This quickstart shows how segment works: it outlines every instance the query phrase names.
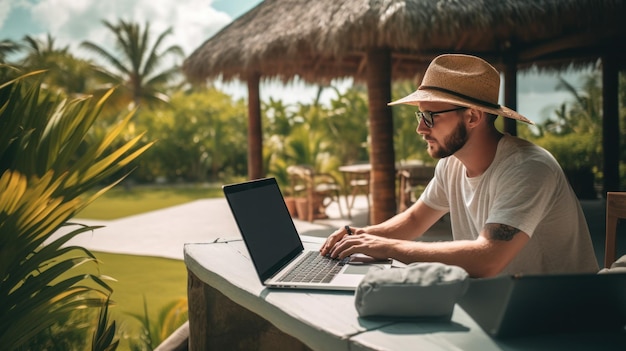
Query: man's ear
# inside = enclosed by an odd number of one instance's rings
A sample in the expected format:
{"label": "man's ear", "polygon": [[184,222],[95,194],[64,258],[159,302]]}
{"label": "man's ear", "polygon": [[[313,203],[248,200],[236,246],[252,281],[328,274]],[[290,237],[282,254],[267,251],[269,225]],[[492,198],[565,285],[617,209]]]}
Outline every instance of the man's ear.
{"label": "man's ear", "polygon": [[486,117],[486,113],[482,111],[475,109],[471,108],[467,110],[466,116],[465,116],[468,127],[472,128],[476,126],[482,122]]}

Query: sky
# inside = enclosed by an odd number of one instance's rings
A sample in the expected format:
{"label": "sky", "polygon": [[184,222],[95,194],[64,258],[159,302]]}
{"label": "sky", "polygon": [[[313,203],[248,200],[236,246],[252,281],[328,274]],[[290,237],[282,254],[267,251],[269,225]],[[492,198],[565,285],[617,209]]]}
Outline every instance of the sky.
{"label": "sky", "polygon": [[[182,47],[186,55],[189,55],[205,41],[233,20],[259,4],[262,0],[63,0],[0,0],[0,40],[7,39],[19,41],[26,35],[43,40],[48,33],[54,38],[56,47],[69,46],[72,52],[81,57],[80,43],[87,40],[104,47],[111,47],[114,39],[110,31],[101,22],[106,20],[114,24],[120,19],[141,23],[149,22],[151,31],[157,35],[171,27],[173,31],[162,47],[176,44]],[[541,121],[548,110],[555,109],[563,102],[572,98],[569,93],[554,90],[558,82],[556,75],[542,75],[534,73],[518,75],[518,111],[534,121]],[[261,99],[266,100],[270,97],[283,100],[284,103],[312,102],[317,89],[298,82],[285,85],[270,82],[261,84]],[[244,84],[221,84],[217,82],[218,87],[237,98],[245,97],[247,93]],[[581,82],[580,73],[568,73],[563,77],[577,87]],[[340,88],[350,86],[350,81],[336,82]],[[322,100],[331,98],[332,91],[329,90]]]}

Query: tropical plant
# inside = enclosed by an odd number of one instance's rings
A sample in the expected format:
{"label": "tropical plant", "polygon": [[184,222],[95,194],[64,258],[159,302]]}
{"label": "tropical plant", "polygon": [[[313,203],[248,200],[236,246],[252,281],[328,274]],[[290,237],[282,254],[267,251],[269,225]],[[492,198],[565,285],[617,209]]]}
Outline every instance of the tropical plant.
{"label": "tropical plant", "polygon": [[90,41],[86,41],[81,44],[82,47],[103,59],[110,66],[97,69],[101,79],[106,83],[119,86],[117,99],[120,104],[137,106],[143,102],[148,106],[169,101],[165,91],[168,85],[180,77],[180,68],[176,65],[161,71],[161,66],[170,58],[175,59],[184,57],[182,49],[178,45],[173,45],[161,50],[164,39],[173,32],[171,28],[161,33],[154,43],[150,43],[150,26],[147,22],[143,31],[139,24],[120,20],[117,26],[107,21],[103,21],[104,25],[113,32],[116,38],[115,45],[120,54],[111,53],[104,48]]}
{"label": "tropical plant", "polygon": [[144,296],[144,311],[143,315],[135,314],[130,315],[140,322],[142,330],[140,334],[139,340],[130,340],[130,348],[134,351],[145,351],[152,350],[160,344],[177,329],[188,320],[187,298],[181,298],[173,301],[162,308],[159,312],[157,320],[153,320],[149,319],[147,302]]}
{"label": "tropical plant", "polygon": [[[111,336],[114,324],[109,325],[106,317],[108,300],[112,290],[95,268],[93,273],[72,273],[77,266],[94,264],[97,260],[89,250],[67,243],[78,234],[98,228],[68,222],[74,215],[122,179],[106,184],[101,182],[130,163],[150,147],[152,143],[142,144],[140,136],[127,141],[118,150],[110,148],[128,124],[133,114],[129,113],[120,123],[99,137],[90,136],[90,130],[112,90],[96,103],[89,98],[69,100],[42,88],[40,72],[32,72],[0,84],[0,316],[0,344],[5,350],[28,349],[28,343],[79,309],[100,308],[102,313],[96,324],[94,350],[115,349],[116,343]],[[67,225],[74,229],[67,234],[56,237],[58,230]],[[87,196],[85,191],[104,185],[101,190]]]}

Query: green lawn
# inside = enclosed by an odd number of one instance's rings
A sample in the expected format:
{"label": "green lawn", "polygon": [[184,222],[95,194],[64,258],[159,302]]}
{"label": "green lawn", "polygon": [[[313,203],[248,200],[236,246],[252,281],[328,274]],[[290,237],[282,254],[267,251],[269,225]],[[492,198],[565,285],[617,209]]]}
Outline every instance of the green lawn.
{"label": "green lawn", "polygon": [[156,320],[159,312],[162,308],[171,302],[186,297],[186,270],[184,262],[180,260],[143,256],[97,252],[93,252],[100,262],[99,267],[101,274],[113,277],[116,281],[108,282],[114,291],[111,297],[115,304],[111,311],[115,319],[120,321],[127,320],[130,314],[144,315],[143,306],[144,296],[148,307],[148,313],[151,320]]}
{"label": "green lawn", "polygon": [[[186,297],[187,283],[187,275],[184,262],[180,260],[143,256],[94,252],[95,256],[101,261],[99,268],[101,274],[109,276],[117,280],[109,283],[113,290],[112,299],[116,304],[111,310],[111,318],[116,320],[118,330],[133,335],[139,330],[140,323],[130,315],[144,315],[143,302],[145,297],[148,308],[148,313],[151,321],[156,321],[159,313],[169,303]],[[222,196],[221,187],[211,186],[178,186],[172,187],[156,186],[152,187],[142,186],[133,187],[129,189],[119,186],[104,194],[76,216],[76,218],[110,220],[125,217],[181,204],[199,199]],[[127,340],[121,340],[120,350],[128,349]],[[84,267],[92,271],[94,267]]]}
{"label": "green lawn", "polygon": [[122,186],[118,186],[110,190],[101,196],[81,212],[76,215],[77,218],[90,219],[110,220],[129,216],[169,207],[181,204],[198,199],[219,197],[223,196],[220,186],[190,185],[188,186],[135,186],[128,189]]}

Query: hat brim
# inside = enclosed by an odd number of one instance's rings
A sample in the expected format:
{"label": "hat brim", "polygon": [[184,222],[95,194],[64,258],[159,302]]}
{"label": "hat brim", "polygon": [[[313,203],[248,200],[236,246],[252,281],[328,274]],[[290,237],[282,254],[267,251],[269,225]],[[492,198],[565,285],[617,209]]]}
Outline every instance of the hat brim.
{"label": "hat brim", "polygon": [[536,123],[515,111],[505,106],[501,105],[497,108],[480,104],[473,101],[466,100],[458,96],[441,91],[429,90],[420,90],[418,89],[410,95],[387,104],[391,106],[400,104],[404,104],[418,106],[420,102],[442,102],[464,107],[473,108],[489,113],[505,117],[514,119],[533,125]]}

